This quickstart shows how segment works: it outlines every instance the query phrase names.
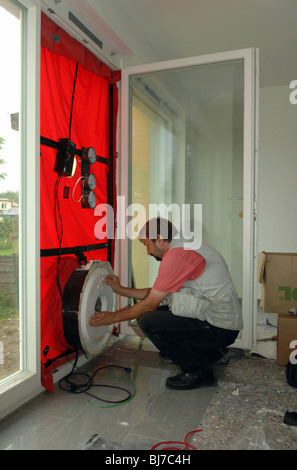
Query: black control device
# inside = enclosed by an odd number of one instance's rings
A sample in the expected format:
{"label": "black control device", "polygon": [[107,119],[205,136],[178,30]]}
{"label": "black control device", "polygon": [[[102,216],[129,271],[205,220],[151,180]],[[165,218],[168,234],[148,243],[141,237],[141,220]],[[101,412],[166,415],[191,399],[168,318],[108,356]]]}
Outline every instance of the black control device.
{"label": "black control device", "polygon": [[56,160],[55,167],[54,171],[64,176],[71,176],[73,169],[74,158],[77,152],[76,145],[68,139],[59,139]]}

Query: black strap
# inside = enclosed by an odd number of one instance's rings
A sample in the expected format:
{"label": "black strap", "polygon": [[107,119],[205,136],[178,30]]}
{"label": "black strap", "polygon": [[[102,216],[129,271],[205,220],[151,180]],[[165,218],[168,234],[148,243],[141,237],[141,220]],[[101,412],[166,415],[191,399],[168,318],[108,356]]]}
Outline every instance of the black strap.
{"label": "black strap", "polygon": [[[48,359],[46,363],[44,364],[45,368],[46,368],[52,365],[56,360],[74,353],[77,353],[77,351],[72,349],[69,349],[64,352],[63,352],[59,355],[52,359]],[[49,346],[46,346],[43,352],[43,354],[45,357],[50,349]]]}
{"label": "black strap", "polygon": [[47,257],[73,254],[77,256],[80,262],[83,261],[87,261],[86,256],[85,258],[84,252],[94,251],[97,250],[104,249],[109,247],[109,243],[102,243],[100,244],[96,244],[84,246],[79,246],[63,248],[43,249],[40,252],[40,256],[43,257]]}
{"label": "black strap", "polygon": [[[45,137],[41,136],[40,139],[40,143],[43,145],[53,148],[58,149],[58,142],[55,141]],[[96,161],[107,165],[110,166],[111,164],[111,163],[110,159],[102,157],[97,155],[96,157]],[[81,149],[77,149],[77,154],[80,158],[82,154],[82,150]]]}
{"label": "black strap", "polygon": [[58,149],[58,142],[52,140],[45,137],[42,137],[41,135],[40,140],[41,144],[43,145],[57,149]]}

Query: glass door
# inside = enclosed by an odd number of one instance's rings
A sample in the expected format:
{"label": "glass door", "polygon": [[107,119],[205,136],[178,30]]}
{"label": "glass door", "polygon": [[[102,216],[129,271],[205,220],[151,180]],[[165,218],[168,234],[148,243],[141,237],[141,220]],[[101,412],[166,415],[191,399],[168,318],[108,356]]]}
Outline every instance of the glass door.
{"label": "glass door", "polygon": [[[0,19],[1,23],[0,34],[1,44],[7,47],[1,47],[3,63],[7,64],[7,74],[1,74],[0,81],[1,108],[0,123],[0,256],[0,310],[1,348],[2,354],[0,370],[0,382],[8,378],[13,374],[19,371],[21,366],[20,333],[19,298],[19,223],[20,199],[20,141],[19,122],[20,100],[20,68],[21,64],[20,55],[20,9],[16,7],[10,11],[0,6]],[[5,38],[8,30],[16,40],[6,44]]]}
{"label": "glass door", "polygon": [[[256,198],[255,171],[257,86],[255,73],[257,56],[256,50],[250,49],[128,68],[122,71],[122,99],[121,196],[125,196],[127,206],[137,207],[141,206],[147,219],[157,214],[170,218],[183,231],[185,219],[190,219],[189,231],[194,234],[197,221],[195,216],[197,207],[202,208],[202,241],[211,244],[224,256],[241,300],[244,328],[237,342],[239,347],[251,349],[255,340],[252,328],[256,305],[254,274],[255,268],[255,218]],[[133,282],[137,288],[152,286],[158,270],[158,262],[148,256],[138,240],[126,238],[121,244],[121,277],[129,286]],[[126,164],[129,172],[122,171]]]}
{"label": "glass door", "polygon": [[39,127],[38,123],[39,107],[39,82],[38,78],[40,45],[40,8],[36,0],[0,0],[0,36],[2,68],[0,80],[0,213],[0,419],[15,409],[40,391],[39,314],[39,194],[37,186],[39,179]]}

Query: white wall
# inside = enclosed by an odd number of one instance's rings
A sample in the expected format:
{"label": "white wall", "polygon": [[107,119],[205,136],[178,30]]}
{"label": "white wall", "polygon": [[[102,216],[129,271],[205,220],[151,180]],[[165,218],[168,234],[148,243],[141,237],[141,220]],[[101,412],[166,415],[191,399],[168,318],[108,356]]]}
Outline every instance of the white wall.
{"label": "white wall", "polygon": [[297,105],[292,105],[289,100],[290,91],[289,86],[261,88],[259,95],[259,189],[258,234],[258,251],[279,252],[297,252],[297,246],[297,126]]}
{"label": "white wall", "polygon": [[212,245],[223,255],[227,263],[239,294],[241,297],[242,271],[242,219],[239,215],[243,208],[242,198],[243,194],[243,110],[242,97],[235,100],[233,91],[222,91],[218,93],[209,94],[209,100],[205,101],[203,106],[196,105],[198,117],[196,127],[192,126],[192,132],[188,137],[188,141],[191,145],[192,159],[188,161],[186,201],[192,204],[201,203],[203,207],[203,241]]}

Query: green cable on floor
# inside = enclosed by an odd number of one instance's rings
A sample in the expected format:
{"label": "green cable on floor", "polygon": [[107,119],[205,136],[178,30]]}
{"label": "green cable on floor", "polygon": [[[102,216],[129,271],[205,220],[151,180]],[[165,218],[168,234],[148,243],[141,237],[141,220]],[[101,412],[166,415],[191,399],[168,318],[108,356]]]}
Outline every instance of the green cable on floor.
{"label": "green cable on floor", "polygon": [[[125,400],[121,401],[122,402],[115,403],[111,405],[104,405],[106,406],[101,405],[97,405],[88,400],[87,401],[90,405],[95,407],[98,408],[110,408],[115,407],[120,405],[125,404],[132,400],[135,396],[136,392],[136,388],[133,382],[128,379],[121,377],[117,377],[105,374],[100,374],[101,375],[109,378],[118,379],[128,382],[132,387],[133,388],[133,392],[130,397]],[[100,398],[94,397],[96,398],[100,400]]]}
{"label": "green cable on floor", "polygon": [[[76,365],[77,361],[77,357],[74,363],[67,358],[67,359],[72,365],[72,371],[62,379],[59,382],[59,386],[61,389],[70,393],[78,394],[79,393],[85,393],[89,395],[98,400],[104,401],[110,403],[111,402],[102,398],[97,397],[89,393],[88,391],[91,387],[98,386],[108,388],[113,388],[118,390],[122,390],[128,394],[128,398],[115,402],[110,405],[97,405],[88,400],[86,401],[92,406],[98,408],[110,408],[125,404],[132,400],[135,396],[136,392],[136,388],[133,382],[127,378],[115,376],[104,374],[99,371],[105,368],[112,367],[124,369],[127,372],[132,370],[123,366],[112,365],[112,364],[99,368],[94,371],[91,371],[86,369],[80,368]],[[110,385],[93,384],[93,377],[98,373],[105,377],[111,378],[117,380],[122,380],[128,383],[132,386],[133,394],[128,390],[118,387]],[[88,376],[88,381],[84,384],[78,385],[68,379],[74,375],[78,375],[80,374]],[[63,381],[67,384],[68,388],[64,388],[62,385]],[[82,387],[87,387],[87,389],[83,389]],[[77,372],[73,373],[76,368]]]}

